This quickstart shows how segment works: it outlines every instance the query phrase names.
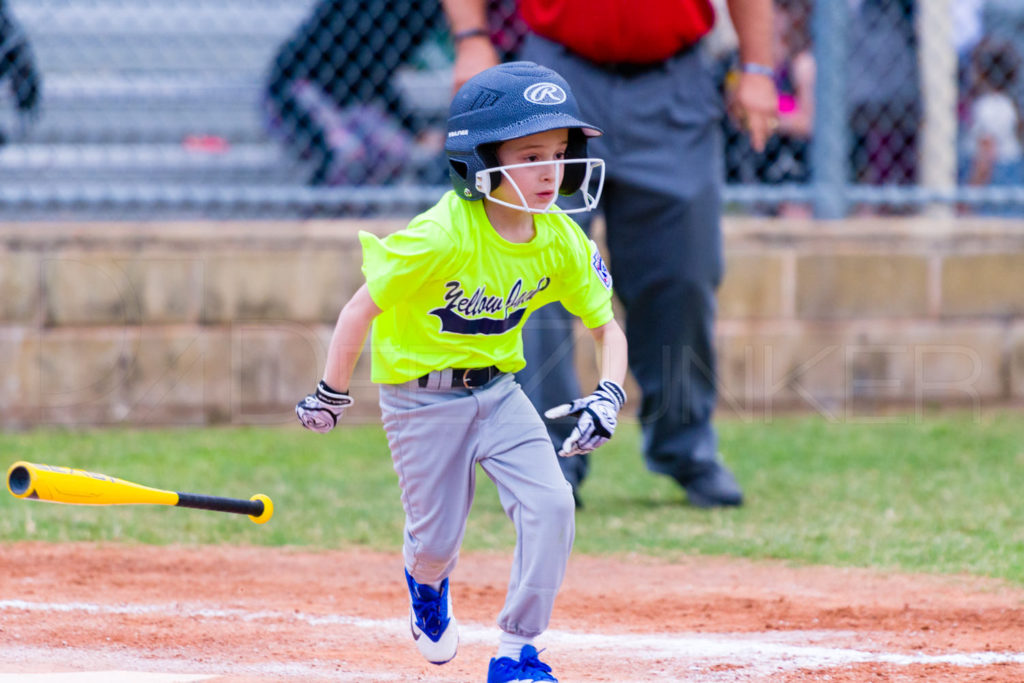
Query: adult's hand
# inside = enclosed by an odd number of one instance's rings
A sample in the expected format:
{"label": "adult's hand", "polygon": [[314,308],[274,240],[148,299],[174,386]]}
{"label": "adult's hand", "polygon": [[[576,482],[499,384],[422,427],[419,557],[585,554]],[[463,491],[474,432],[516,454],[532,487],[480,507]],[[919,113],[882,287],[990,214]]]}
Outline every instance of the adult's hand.
{"label": "adult's hand", "polygon": [[765,75],[756,73],[741,73],[733,99],[734,113],[749,133],[752,146],[757,152],[762,152],[768,139],[778,126],[778,96],[773,79]]}
{"label": "adult's hand", "polygon": [[[763,150],[768,139],[778,126],[778,109],[777,94],[773,77],[767,74],[742,70],[731,105],[733,114],[749,133],[753,148],[759,152]],[[774,13],[772,0],[726,0],[728,11],[737,35],[741,64],[757,64],[767,66],[772,64]]]}

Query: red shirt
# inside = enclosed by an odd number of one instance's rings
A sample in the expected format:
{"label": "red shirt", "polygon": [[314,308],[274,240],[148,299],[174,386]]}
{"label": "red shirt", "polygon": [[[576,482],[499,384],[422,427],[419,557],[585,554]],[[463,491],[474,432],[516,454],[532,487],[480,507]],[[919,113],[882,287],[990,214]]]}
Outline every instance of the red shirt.
{"label": "red shirt", "polygon": [[661,61],[697,41],[712,28],[715,16],[710,0],[520,0],[520,11],[524,20],[534,32],[596,62],[618,62],[645,63]]}

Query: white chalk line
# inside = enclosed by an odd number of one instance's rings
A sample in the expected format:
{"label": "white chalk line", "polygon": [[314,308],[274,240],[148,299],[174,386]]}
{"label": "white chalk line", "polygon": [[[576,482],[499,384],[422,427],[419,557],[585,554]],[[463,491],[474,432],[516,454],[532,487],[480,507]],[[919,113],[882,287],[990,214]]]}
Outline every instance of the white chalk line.
{"label": "white chalk line", "polygon": [[208,680],[216,676],[205,674],[198,675],[190,674],[150,673],[134,671],[118,671],[109,671],[50,673],[43,673],[31,674],[27,673],[9,674],[0,673],[0,683],[189,683]]}
{"label": "white chalk line", "polygon": [[[0,666],[30,663],[38,666],[44,662],[51,670],[65,668],[59,663],[66,663],[68,668],[84,668],[82,662],[88,662],[88,668],[112,667],[121,670],[135,666],[124,683],[184,683],[217,679],[223,676],[250,676],[257,679],[312,681],[330,681],[334,683],[391,683],[405,680],[401,674],[381,672],[371,674],[339,670],[334,661],[292,662],[255,662],[251,663],[223,662],[208,658],[199,662],[188,658],[187,652],[177,652],[167,657],[155,653],[167,653],[166,648],[149,651],[143,656],[137,656],[120,649],[112,651],[71,647],[49,648],[0,644]],[[107,671],[91,670],[55,673],[0,673],[0,683],[112,683]],[[151,680],[150,676],[165,676]],[[50,682],[49,676],[59,677]]]}
{"label": "white chalk line", "polygon": [[[953,652],[934,654],[879,652],[843,647],[805,644],[809,641],[851,636],[850,632],[821,631],[803,632],[803,642],[793,642],[802,632],[696,634],[692,633],[586,633],[549,629],[538,640],[538,645],[555,649],[567,648],[593,656],[692,663],[728,662],[732,666],[767,671],[815,669],[866,663],[901,665],[926,665],[941,664],[970,667],[1004,664],[1024,664],[1024,652]],[[288,611],[193,607],[185,604],[109,605],[79,602],[35,602],[19,600],[0,600],[0,611],[66,612],[105,615],[157,615],[196,619],[256,621],[296,621],[315,626],[342,626],[372,631],[375,636],[405,637],[408,633],[407,619],[373,619],[340,615],[320,615]],[[491,644],[497,642],[498,628],[470,622],[460,622],[460,642],[467,644]]]}

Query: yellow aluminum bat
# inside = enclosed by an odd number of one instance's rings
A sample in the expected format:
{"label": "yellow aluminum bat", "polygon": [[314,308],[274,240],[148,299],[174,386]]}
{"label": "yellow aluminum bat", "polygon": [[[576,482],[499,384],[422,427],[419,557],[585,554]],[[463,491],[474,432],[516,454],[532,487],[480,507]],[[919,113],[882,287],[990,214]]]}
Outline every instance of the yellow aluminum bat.
{"label": "yellow aluminum bat", "polygon": [[247,500],[169,491],[152,488],[106,475],[65,467],[19,461],[11,465],[7,474],[7,486],[12,495],[19,498],[70,504],[101,505],[152,504],[184,507],[248,515],[253,522],[260,524],[267,522],[273,514],[273,504],[269,497],[259,493]]}

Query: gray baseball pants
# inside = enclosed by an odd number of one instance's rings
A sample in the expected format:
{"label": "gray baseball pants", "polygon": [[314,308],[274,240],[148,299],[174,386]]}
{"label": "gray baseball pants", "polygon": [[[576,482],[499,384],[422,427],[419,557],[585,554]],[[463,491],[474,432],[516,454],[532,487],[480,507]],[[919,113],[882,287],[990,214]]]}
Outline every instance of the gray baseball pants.
{"label": "gray baseball pants", "polygon": [[503,631],[525,637],[535,637],[548,627],[555,597],[563,579],[574,536],[574,505],[570,488],[562,474],[544,424],[512,375],[501,375],[482,388],[432,390],[419,387],[417,381],[380,387],[380,406],[406,517],[403,550],[406,568],[418,583],[438,582],[450,575],[456,565],[475,491],[477,463],[497,487],[501,504],[516,529],[516,544],[506,601],[497,621]]}

